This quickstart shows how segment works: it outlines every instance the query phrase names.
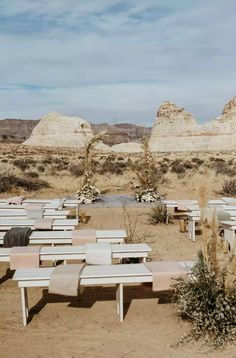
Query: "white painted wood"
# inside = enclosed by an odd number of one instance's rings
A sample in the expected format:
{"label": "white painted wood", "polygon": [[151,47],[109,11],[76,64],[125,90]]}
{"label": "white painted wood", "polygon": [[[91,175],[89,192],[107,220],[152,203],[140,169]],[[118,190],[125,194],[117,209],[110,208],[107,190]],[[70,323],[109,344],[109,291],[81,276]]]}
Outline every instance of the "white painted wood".
{"label": "white painted wood", "polygon": [[[0,220],[0,229],[1,231],[8,230],[13,227],[24,227],[26,226],[32,228],[30,229],[34,229],[34,225],[36,220],[28,220],[30,219],[23,220],[7,219],[9,220],[1,219]],[[75,229],[75,227],[78,223],[76,219],[54,219],[52,227],[53,227],[53,230],[70,230]]]}
{"label": "white painted wood", "polygon": [[[69,260],[85,260],[86,256],[86,246],[58,246],[54,247],[40,247],[40,261],[44,261]],[[145,259],[148,255],[151,249],[147,244],[134,244],[118,245],[114,244],[116,245],[112,245],[112,259],[136,258],[140,258]],[[10,258],[11,248],[0,248],[0,262],[9,262]]]}
{"label": "white painted wood", "polygon": [[225,240],[227,240],[229,242],[231,250],[232,248],[233,250],[235,239],[235,230],[233,229],[224,228],[224,236]]}
{"label": "white painted wood", "polygon": [[27,288],[25,287],[21,287],[21,301],[22,307],[23,321],[23,325],[25,326],[27,325],[28,311],[26,296],[26,292]]}
{"label": "white painted wood", "polygon": [[[124,284],[133,284],[147,282],[152,282],[152,272],[143,264],[131,264],[129,265],[113,265],[91,266],[85,266],[81,274],[80,286],[99,286],[109,284],[116,285],[117,287],[116,293],[117,305],[117,314],[119,314],[121,323],[123,320],[123,294]],[[51,268],[42,268],[22,269],[16,270],[12,280],[17,281],[20,288],[35,287],[48,287],[50,276],[54,268],[50,267]],[[21,289],[22,295],[23,322],[26,326],[27,322],[25,291]],[[186,261],[188,262],[179,262],[183,267],[190,268],[193,266],[193,262]]]}
{"label": "white painted wood", "polygon": [[[50,230],[52,231],[33,231],[30,236],[30,244],[42,245],[49,244],[72,244],[72,231],[56,231]],[[96,230],[96,236],[97,242],[109,242],[113,244],[123,243],[127,236],[125,230]],[[3,239],[6,232],[0,232],[0,245],[3,244]]]}

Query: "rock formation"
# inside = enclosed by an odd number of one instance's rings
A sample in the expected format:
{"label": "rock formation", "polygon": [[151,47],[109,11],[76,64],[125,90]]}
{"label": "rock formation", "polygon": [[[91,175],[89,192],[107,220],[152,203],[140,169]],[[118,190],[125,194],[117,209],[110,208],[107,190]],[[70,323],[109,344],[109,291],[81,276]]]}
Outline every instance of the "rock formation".
{"label": "rock formation", "polygon": [[157,115],[151,135],[149,144],[152,151],[164,152],[175,151],[192,151],[215,150],[236,150],[236,96],[229,103],[225,105],[221,116],[203,125],[198,125],[192,116],[182,108],[177,107],[174,103],[166,102],[162,105],[157,113]]}
{"label": "rock formation", "polygon": [[42,118],[38,124],[33,130],[31,136],[23,143],[27,145],[42,146],[72,147],[76,147],[80,148],[85,146],[89,142],[93,136],[93,133],[90,124],[86,121],[78,117],[69,117],[53,112],[52,112]]}
{"label": "rock formation", "polygon": [[0,142],[9,143],[21,143],[27,139],[31,135],[33,128],[37,125],[39,121],[37,120],[12,119],[2,119],[4,120],[0,120]]}

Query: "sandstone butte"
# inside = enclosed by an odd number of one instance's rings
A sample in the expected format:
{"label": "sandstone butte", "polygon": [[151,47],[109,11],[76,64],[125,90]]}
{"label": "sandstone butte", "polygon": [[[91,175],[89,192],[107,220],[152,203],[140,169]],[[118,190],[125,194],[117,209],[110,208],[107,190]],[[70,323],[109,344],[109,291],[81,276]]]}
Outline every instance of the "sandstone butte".
{"label": "sandstone butte", "polygon": [[67,147],[76,147],[80,148],[85,146],[91,140],[93,136],[93,132],[89,123],[86,121],[78,117],[72,117],[64,116],[55,112],[51,112],[43,117],[33,130],[31,136],[23,143],[27,145],[38,146],[44,146]]}
{"label": "sandstone butte", "polygon": [[[209,151],[236,150],[236,96],[223,107],[222,115],[211,121],[200,126],[193,117],[184,108],[178,107],[173,102],[164,102],[160,107],[157,114],[151,134],[149,144],[151,151],[158,152],[198,151]],[[78,117],[67,117],[53,112],[43,117],[39,123],[34,129],[29,139],[23,143],[27,145],[42,146],[75,147],[84,147],[93,137],[93,132],[89,123]],[[101,143],[97,143],[96,148],[99,150],[121,152],[140,152],[142,148],[140,143],[131,142],[110,146]]]}
{"label": "sandstone butte", "polygon": [[236,150],[236,96],[224,106],[221,116],[203,125],[198,125],[194,118],[183,108],[177,107],[173,102],[164,102],[160,107],[157,113],[156,119],[151,134],[149,144],[151,150],[158,152],[194,151],[229,150]]}

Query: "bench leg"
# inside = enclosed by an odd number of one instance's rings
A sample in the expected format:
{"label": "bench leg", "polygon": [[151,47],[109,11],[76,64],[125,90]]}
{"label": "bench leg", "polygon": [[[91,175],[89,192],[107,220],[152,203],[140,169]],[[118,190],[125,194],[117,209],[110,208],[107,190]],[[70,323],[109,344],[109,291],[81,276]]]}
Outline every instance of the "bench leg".
{"label": "bench leg", "polygon": [[227,240],[230,246],[231,250],[233,249],[234,245],[235,234],[234,230],[228,229],[224,229],[224,236],[225,240]]}
{"label": "bench leg", "polygon": [[189,220],[188,223],[188,230],[189,238],[190,240],[195,241],[195,221],[193,220]]}
{"label": "bench leg", "polygon": [[118,302],[117,303],[117,313],[119,314],[120,322],[123,322],[123,284],[119,284],[118,286],[117,293]]}
{"label": "bench leg", "polygon": [[28,307],[28,303],[27,288],[25,287],[21,287],[21,299],[22,305],[23,321],[23,325],[26,326],[27,324],[28,313],[29,313]]}

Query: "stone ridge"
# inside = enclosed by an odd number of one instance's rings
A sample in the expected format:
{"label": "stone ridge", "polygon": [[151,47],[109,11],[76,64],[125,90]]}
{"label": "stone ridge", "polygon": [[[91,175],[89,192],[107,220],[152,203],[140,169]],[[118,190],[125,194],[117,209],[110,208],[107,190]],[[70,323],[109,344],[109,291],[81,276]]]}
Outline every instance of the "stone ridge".
{"label": "stone ridge", "polygon": [[173,151],[190,151],[213,150],[236,150],[236,96],[225,105],[221,116],[203,125],[198,125],[192,116],[182,108],[178,107],[173,102],[164,102],[157,113],[157,115],[151,135],[149,144],[152,151],[164,152]]}
{"label": "stone ridge", "polygon": [[78,147],[79,148],[83,147],[91,140],[93,136],[93,132],[89,123],[86,121],[78,117],[67,117],[62,115],[55,112],[52,112],[47,115],[43,117],[36,127],[33,130],[31,136],[23,143],[27,145],[42,146],[74,147]]}

